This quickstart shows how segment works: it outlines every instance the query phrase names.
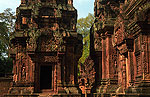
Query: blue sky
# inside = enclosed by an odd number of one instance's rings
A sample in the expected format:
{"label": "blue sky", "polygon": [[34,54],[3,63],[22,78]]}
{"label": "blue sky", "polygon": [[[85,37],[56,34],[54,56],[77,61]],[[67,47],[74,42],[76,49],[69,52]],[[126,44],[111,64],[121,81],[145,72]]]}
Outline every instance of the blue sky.
{"label": "blue sky", "polygon": [[[74,0],[74,4],[75,8],[78,10],[78,18],[85,17],[89,14],[87,13],[93,13],[94,11],[94,0]],[[19,6],[21,0],[0,0],[0,12],[4,12],[2,11],[6,9],[7,8],[11,8],[14,12],[16,8],[18,6]]]}
{"label": "blue sky", "polygon": [[78,16],[79,18],[84,17],[85,17],[89,14],[87,13],[92,13],[93,15],[94,11],[94,0],[74,0],[74,5],[75,7],[78,11]]}

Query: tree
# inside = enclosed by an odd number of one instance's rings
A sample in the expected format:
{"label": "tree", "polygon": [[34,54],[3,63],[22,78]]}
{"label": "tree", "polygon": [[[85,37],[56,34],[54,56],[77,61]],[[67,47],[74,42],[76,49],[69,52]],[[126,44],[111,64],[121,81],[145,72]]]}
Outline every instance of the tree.
{"label": "tree", "polygon": [[7,53],[7,50],[9,42],[9,38],[7,33],[8,31],[7,32],[7,27],[5,23],[4,22],[0,22],[0,58],[3,58],[3,55],[1,54]]}
{"label": "tree", "polygon": [[89,13],[87,17],[83,18],[80,18],[77,22],[77,32],[81,34],[82,34],[83,38],[83,50],[82,57],[78,60],[80,61],[78,62],[83,64],[85,60],[89,55],[90,49],[90,27],[91,29],[93,22],[94,24],[94,15],[90,13]]}
{"label": "tree", "polygon": [[6,54],[7,57],[8,52],[9,40],[10,32],[11,34],[14,30],[15,20],[15,16],[13,11],[12,13],[12,9],[8,8],[5,10],[3,11],[5,12],[0,13],[0,49],[2,49],[2,53],[1,51],[2,54]]}
{"label": "tree", "polygon": [[89,32],[92,25],[94,21],[94,15],[90,13],[89,13],[87,17],[83,18],[80,18],[77,22],[77,32],[83,35],[83,37],[87,37],[85,36],[89,35]]}
{"label": "tree", "polygon": [[8,56],[9,39],[10,33],[12,33],[14,30],[15,21],[15,17],[14,12],[11,12],[13,11],[9,8],[5,10],[3,11],[5,12],[0,13],[0,74],[2,73],[6,73],[11,72],[12,68],[12,61]]}
{"label": "tree", "polygon": [[0,22],[5,22],[7,26],[8,30],[7,34],[8,33],[9,34],[14,31],[15,28],[14,27],[16,18],[15,14],[16,13],[11,10],[13,9],[7,8],[7,9],[3,11],[5,12],[0,13]]}

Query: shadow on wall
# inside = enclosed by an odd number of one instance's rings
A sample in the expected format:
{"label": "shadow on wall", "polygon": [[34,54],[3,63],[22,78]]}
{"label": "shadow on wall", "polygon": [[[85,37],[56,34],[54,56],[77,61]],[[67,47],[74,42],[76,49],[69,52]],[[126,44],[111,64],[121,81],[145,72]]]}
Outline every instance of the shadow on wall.
{"label": "shadow on wall", "polygon": [[13,81],[12,74],[8,74],[8,75],[3,76],[5,77],[0,77],[0,97],[4,97],[4,94],[7,94],[9,89],[12,85]]}

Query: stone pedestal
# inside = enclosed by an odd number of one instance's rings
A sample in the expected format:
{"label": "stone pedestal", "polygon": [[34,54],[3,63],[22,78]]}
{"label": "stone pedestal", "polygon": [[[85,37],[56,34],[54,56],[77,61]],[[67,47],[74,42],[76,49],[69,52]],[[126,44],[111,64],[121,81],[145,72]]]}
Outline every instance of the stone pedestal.
{"label": "stone pedestal", "polygon": [[97,93],[107,94],[108,93],[116,93],[116,92],[119,87],[117,83],[118,83],[117,80],[107,79],[109,80],[103,80],[102,79],[101,84],[97,89]]}

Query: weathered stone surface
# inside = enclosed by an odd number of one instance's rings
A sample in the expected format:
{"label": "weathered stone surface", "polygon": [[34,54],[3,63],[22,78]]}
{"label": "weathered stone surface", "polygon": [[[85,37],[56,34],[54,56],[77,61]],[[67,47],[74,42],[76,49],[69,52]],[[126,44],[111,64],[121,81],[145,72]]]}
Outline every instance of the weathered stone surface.
{"label": "weathered stone surface", "polygon": [[79,90],[77,88],[77,60],[81,57],[82,51],[82,36],[76,32],[77,12],[73,5],[73,0],[21,0],[21,3],[16,12],[17,18],[16,22],[15,33],[11,37],[11,41],[12,45],[10,46],[11,56],[14,60],[13,72],[14,74],[13,79],[14,85],[11,87],[7,96],[12,95],[28,95],[36,93],[44,92],[48,92],[50,95],[55,94],[67,94],[68,92],[64,90],[64,86],[68,88],[70,94],[79,94]]}
{"label": "weathered stone surface", "polygon": [[8,91],[12,84],[13,79],[10,77],[0,77],[0,97],[3,97],[6,93],[7,95]]}
{"label": "weathered stone surface", "polygon": [[[12,37],[11,42],[13,44],[10,49],[11,53],[10,54],[14,60],[14,68],[13,70],[14,74],[13,78],[14,84],[9,93],[8,96],[12,93],[18,93],[18,95],[29,93],[29,94],[41,92],[47,92],[40,95],[45,95],[55,97],[61,96],[62,97],[70,96],[81,97],[80,92],[77,85],[78,84],[77,75],[77,60],[81,57],[82,41],[79,34],[76,33],[76,23],[77,15],[76,10],[73,6],[73,0],[37,0],[33,1],[29,0],[21,0],[21,5],[17,8],[17,12],[16,31]],[[79,86],[85,96],[92,97],[113,97],[111,96],[120,97],[150,97],[150,90],[150,47],[150,1],[148,0],[95,0],[95,5],[94,9],[95,21],[91,28],[90,37],[90,57],[87,58],[85,63],[81,65],[80,72],[81,70],[81,74],[79,78]],[[42,82],[40,81],[46,77],[49,82],[45,85],[41,86]],[[47,84],[50,82],[52,84]],[[41,76],[45,75],[45,77]]]}
{"label": "weathered stone surface", "polygon": [[[129,96],[138,97],[149,97],[150,93],[149,91],[150,77],[149,63],[150,59],[149,60],[150,55],[149,53],[150,49],[149,45],[150,41],[150,30],[149,26],[150,26],[149,20],[150,16],[150,0],[95,0],[95,9],[94,7],[95,15],[95,21],[91,30],[91,42],[90,53],[91,57],[94,61],[94,66],[98,66],[94,69],[96,70],[96,75],[99,74],[97,78],[93,78],[97,87],[94,87],[96,91],[90,90],[94,97],[105,97],[105,96],[109,97],[113,96],[120,97],[125,97]],[[91,74],[89,71],[87,74]]]}

